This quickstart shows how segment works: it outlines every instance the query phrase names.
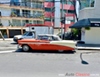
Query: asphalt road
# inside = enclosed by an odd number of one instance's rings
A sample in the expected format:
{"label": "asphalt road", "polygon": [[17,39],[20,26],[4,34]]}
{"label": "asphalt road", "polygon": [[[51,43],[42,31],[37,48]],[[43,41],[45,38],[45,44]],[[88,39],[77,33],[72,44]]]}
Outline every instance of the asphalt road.
{"label": "asphalt road", "polygon": [[9,40],[5,41],[0,41],[0,51],[11,50],[16,50],[17,48],[17,43],[16,43],[12,40],[7,41]]}
{"label": "asphalt road", "polygon": [[17,44],[15,42],[11,41],[0,41],[0,77],[100,77],[100,51],[98,50],[76,50],[76,53],[62,53],[43,51],[26,52],[22,52],[22,50],[17,50]]}
{"label": "asphalt road", "polygon": [[54,52],[56,53],[50,52],[49,53],[40,51],[38,52],[23,52],[20,50],[17,51],[15,52],[16,51],[9,53],[1,53],[0,56],[0,77],[100,77],[100,53],[99,51],[95,51],[94,49],[94,51],[90,50],[91,51],[83,50],[85,51],[81,50],[77,50],[77,52],[75,53],[60,53]]}

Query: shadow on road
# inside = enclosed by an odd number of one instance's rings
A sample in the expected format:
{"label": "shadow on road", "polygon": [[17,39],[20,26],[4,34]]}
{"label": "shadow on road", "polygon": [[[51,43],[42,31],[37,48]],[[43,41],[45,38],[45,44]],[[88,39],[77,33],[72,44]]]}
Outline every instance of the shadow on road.
{"label": "shadow on road", "polygon": [[82,54],[84,53],[81,53],[80,55],[81,63],[84,64],[88,65],[89,63],[87,61],[83,60]]}
{"label": "shadow on road", "polygon": [[9,44],[15,45],[19,43],[13,42]]}
{"label": "shadow on road", "polygon": [[73,54],[77,51],[62,51],[64,52],[55,51],[43,50],[45,51],[39,50],[34,50],[27,52],[23,52],[22,49],[18,49],[17,51],[16,49],[16,52],[23,53],[46,53],[53,54],[51,53],[62,54]]}

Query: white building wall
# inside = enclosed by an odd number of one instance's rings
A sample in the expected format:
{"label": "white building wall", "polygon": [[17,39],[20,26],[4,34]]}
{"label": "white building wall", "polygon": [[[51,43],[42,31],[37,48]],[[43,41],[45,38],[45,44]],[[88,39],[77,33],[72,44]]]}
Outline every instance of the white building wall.
{"label": "white building wall", "polygon": [[91,27],[90,30],[85,30],[85,42],[88,44],[100,44],[100,28],[96,27]]}
{"label": "white building wall", "polygon": [[0,8],[1,14],[3,16],[10,16],[11,14],[11,9],[4,8]]}
{"label": "white building wall", "polygon": [[57,27],[61,27],[60,20],[60,16],[61,18],[60,14],[61,16],[60,11],[60,0],[55,0],[55,25],[53,26]]}
{"label": "white building wall", "polygon": [[100,18],[100,0],[95,0],[95,4],[94,9],[95,7],[94,14],[93,16],[96,18]]}
{"label": "white building wall", "polygon": [[[79,16],[79,20],[89,18],[100,18],[100,0],[95,0],[95,2],[94,7],[88,7],[81,10],[80,11]],[[100,28],[98,27],[91,27],[91,29],[89,30],[85,30],[85,36],[84,36],[83,35],[81,40],[83,40],[83,38],[85,38],[84,41],[85,39],[85,43],[90,44],[100,44]]]}
{"label": "white building wall", "polygon": [[87,7],[81,10],[80,9],[79,16],[79,21],[80,19],[91,18],[100,18],[100,0],[95,0],[95,2],[94,7]]}
{"label": "white building wall", "polygon": [[89,7],[85,8],[81,10],[80,11],[79,16],[79,20],[89,18],[93,18],[94,16],[94,9],[96,8],[92,7]]}

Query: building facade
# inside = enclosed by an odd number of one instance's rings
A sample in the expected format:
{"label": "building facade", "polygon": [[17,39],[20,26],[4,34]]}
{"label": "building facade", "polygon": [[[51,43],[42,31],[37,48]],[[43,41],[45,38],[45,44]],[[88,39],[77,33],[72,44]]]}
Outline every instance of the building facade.
{"label": "building facade", "polygon": [[39,24],[43,24],[48,25],[52,27],[53,27],[53,29],[61,30],[62,27],[63,31],[67,31],[68,28],[69,30],[69,25],[70,27],[73,23],[74,25],[75,19],[75,4],[77,0],[0,0],[0,23],[1,25],[0,30],[2,31],[3,35],[5,35],[7,37],[12,37],[17,34],[23,34],[24,32],[24,27],[26,23]]}
{"label": "building facade", "polygon": [[[84,35],[82,34],[81,40],[85,42],[87,44],[100,44],[100,33],[99,35],[100,31],[100,10],[99,6],[100,4],[100,0],[91,0],[87,7],[85,5],[85,8],[81,9],[79,15],[79,20],[91,18],[96,20],[90,22],[94,24],[92,25],[91,23],[91,26],[96,26],[94,27],[90,27],[90,30],[88,30],[84,29],[83,32],[84,30]],[[90,6],[89,7],[89,5],[90,5]],[[82,29],[83,29],[83,28],[82,27]]]}
{"label": "building facade", "polygon": [[23,34],[24,27],[26,23],[37,24],[44,24],[44,0],[0,0],[0,29],[5,37],[12,37],[16,34]]}
{"label": "building facade", "polygon": [[[61,29],[59,28],[64,27],[66,31],[69,27],[70,26],[75,22],[75,9],[73,3],[76,1],[74,0],[45,0],[44,5],[45,11],[44,16],[45,14],[45,24],[50,25],[54,27],[54,29]],[[64,17],[66,22],[65,23],[60,21],[64,20]]]}

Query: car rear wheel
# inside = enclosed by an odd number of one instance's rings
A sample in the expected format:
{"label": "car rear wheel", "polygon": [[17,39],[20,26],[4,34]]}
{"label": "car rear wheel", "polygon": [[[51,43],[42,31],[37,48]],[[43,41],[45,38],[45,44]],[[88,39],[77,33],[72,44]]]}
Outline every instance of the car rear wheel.
{"label": "car rear wheel", "polygon": [[25,52],[30,51],[30,47],[27,45],[23,45],[22,48],[23,51]]}

